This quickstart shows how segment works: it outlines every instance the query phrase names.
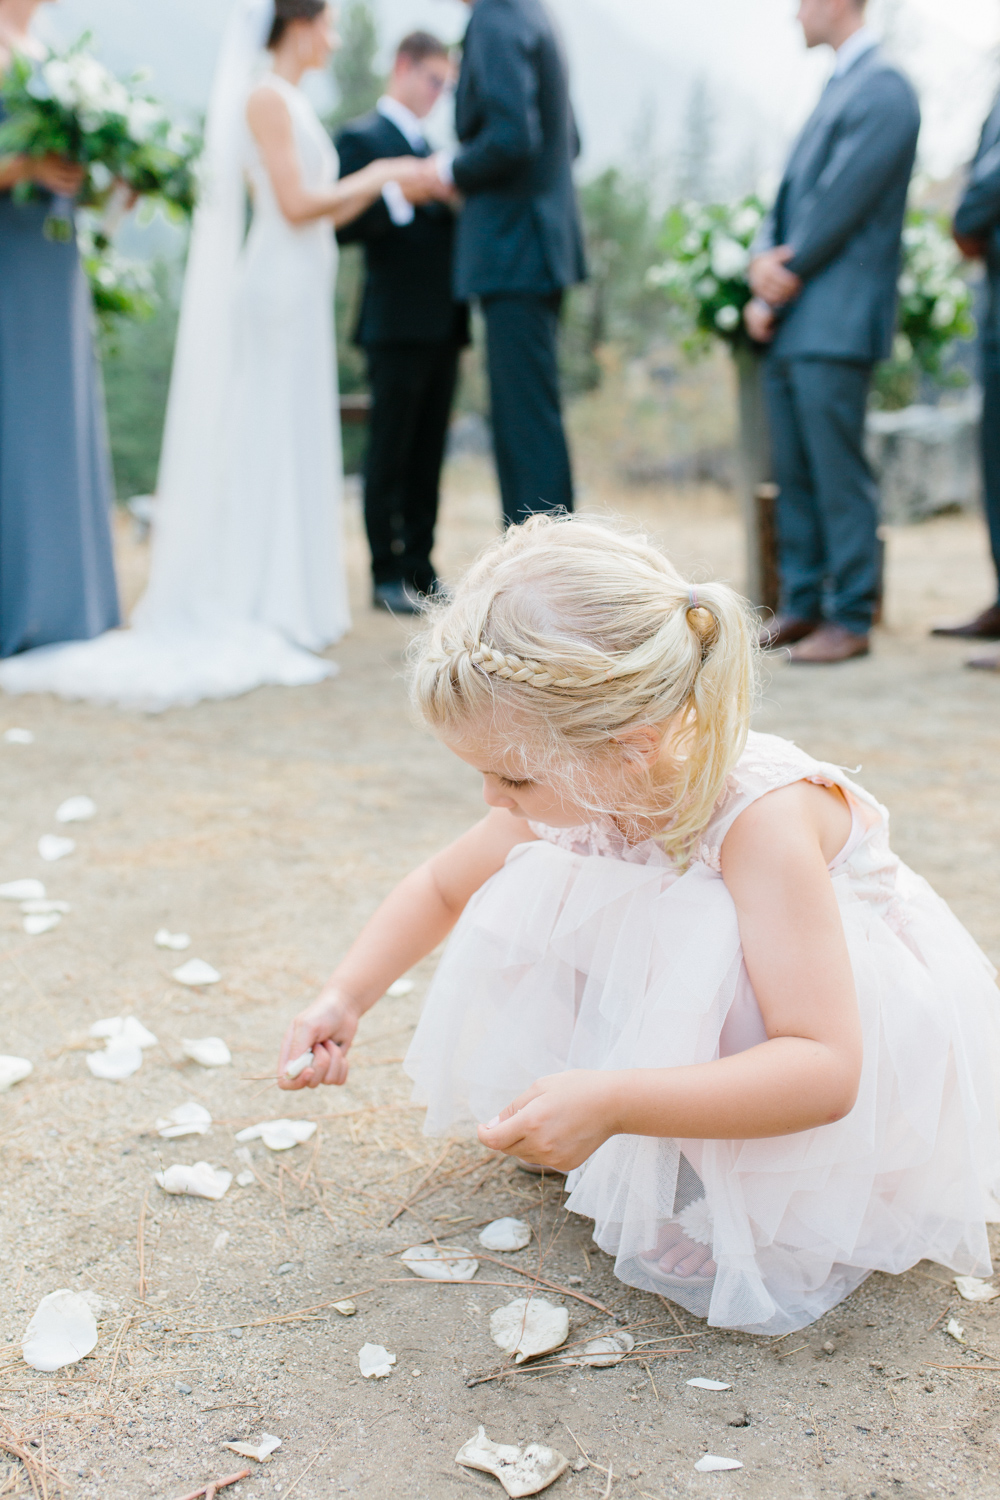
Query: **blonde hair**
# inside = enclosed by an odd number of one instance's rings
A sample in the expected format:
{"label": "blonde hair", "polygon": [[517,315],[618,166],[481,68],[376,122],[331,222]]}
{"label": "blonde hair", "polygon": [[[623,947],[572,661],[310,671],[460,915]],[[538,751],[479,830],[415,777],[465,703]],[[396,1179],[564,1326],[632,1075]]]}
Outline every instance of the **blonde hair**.
{"label": "blonde hair", "polygon": [[[724,583],[690,585],[644,536],[607,522],[570,516],[535,516],[490,543],[451,596],[428,607],[427,627],[411,647],[411,692],[414,705],[431,728],[443,734],[480,734],[534,780],[541,772],[596,814],[610,814],[636,833],[649,818],[671,820],[656,836],[671,856],[683,862],[703,829],[745,744],[755,685],[756,626],[749,604]],[[670,732],[670,776],[665,784],[662,765],[643,771],[644,758],[618,735],[647,724]]]}

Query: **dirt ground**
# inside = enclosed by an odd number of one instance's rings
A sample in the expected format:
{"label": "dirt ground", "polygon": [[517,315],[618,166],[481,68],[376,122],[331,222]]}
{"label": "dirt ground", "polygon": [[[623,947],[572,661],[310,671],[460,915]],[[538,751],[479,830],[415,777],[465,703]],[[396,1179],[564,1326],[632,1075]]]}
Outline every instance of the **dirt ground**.
{"label": "dirt ground", "polygon": [[[311,995],[364,916],[407,868],[467,826],[480,809],[477,781],[409,720],[400,673],[406,626],[368,610],[356,501],[349,516],[356,629],[334,652],[342,675],[318,688],[275,690],[153,717],[43,700],[0,700],[0,726],[32,729],[33,745],[1,743],[0,881],[36,876],[73,908],[54,932],[28,938],[15,903],[0,904],[0,1052],[30,1057],[36,1071],[0,1099],[0,1439],[28,1444],[31,1472],[0,1454],[0,1495],[175,1500],[245,1466],[224,1444],[276,1433],[283,1445],[224,1496],[412,1500],[501,1491],[494,1479],[455,1466],[455,1454],[481,1423],[500,1442],[547,1441],[579,1463],[549,1493],[571,1497],[748,1496],[760,1500],[1000,1494],[1000,1304],[962,1304],[944,1268],[925,1263],[899,1279],[877,1275],[813,1328],[778,1341],[715,1331],[616,1281],[583,1222],[562,1212],[560,1192],[469,1144],[425,1140],[400,1065],[434,962],[418,966],[412,995],[383,1001],[363,1022],[349,1085],[336,1092],[280,1097],[270,1081],[285,1020]],[[1000,806],[996,778],[1000,678],[962,671],[963,648],[926,638],[928,621],[986,603],[990,587],[979,523],[955,516],[890,536],[888,617],[871,658],[834,669],[772,668],[757,723],[853,768],[892,809],[896,848],[948,898],[995,960],[1000,960]],[[563,1288],[546,1294],[569,1308],[571,1341],[626,1322],[638,1344],[634,1358],[613,1368],[498,1375],[502,1362],[489,1336],[489,1313],[526,1288],[532,1271]],[[584,503],[638,514],[696,574],[739,577],[739,525],[718,490],[615,492],[592,478]],[[49,1376],[20,1361],[20,1337],[41,1296],[61,1286],[95,1293],[104,1305],[93,1355]],[[281,1155],[250,1145],[253,1181],[217,1202],[165,1196],[152,1175],[167,1164],[201,1160],[242,1172],[235,1131],[280,1115],[317,1121],[314,1139]],[[432,1234],[473,1244],[483,1222],[509,1213],[528,1219],[536,1234],[527,1250],[483,1264],[471,1284],[438,1286],[412,1279],[394,1256]],[[496,505],[487,468],[470,459],[450,469],[439,566],[452,575],[490,533]],[[132,1011],[158,1036],[139,1072],[122,1084],[97,1081],[85,1065],[91,1023]],[[74,827],[75,853],[45,866],[35,850],[65,796],[93,796],[98,816]],[[180,959],[152,944],[159,927],[192,934],[189,953],[218,967],[220,984],[186,991],[169,977]],[[192,1099],[215,1117],[208,1135],[171,1141],[156,1135],[156,1118]],[[232,1066],[209,1071],[183,1059],[182,1038],[221,1035],[233,1050]],[[388,1380],[361,1380],[357,1352],[369,1340],[397,1356]],[[146,555],[122,529],[120,555],[130,594],[139,587]],[[693,1465],[705,1451],[743,1461],[740,1471],[699,1475]],[[720,1394],[686,1386],[695,1375],[728,1382]],[[330,1304],[353,1293],[358,1313],[345,1319]],[[943,1331],[950,1315],[965,1326],[964,1346]]]}

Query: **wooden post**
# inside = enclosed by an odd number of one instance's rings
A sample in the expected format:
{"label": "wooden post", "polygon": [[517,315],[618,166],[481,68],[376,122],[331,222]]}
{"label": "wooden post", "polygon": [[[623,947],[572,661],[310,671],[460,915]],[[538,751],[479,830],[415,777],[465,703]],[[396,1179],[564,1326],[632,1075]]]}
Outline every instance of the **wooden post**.
{"label": "wooden post", "polygon": [[366,393],[341,395],[339,399],[340,418],[343,425],[365,425],[369,419],[371,403],[370,395]]}
{"label": "wooden post", "polygon": [[[773,515],[776,491],[772,483],[771,460],[761,369],[761,356],[741,343],[734,351],[738,385],[739,427],[739,488],[744,521],[746,554],[744,590],[751,602],[760,607],[775,609],[777,602],[777,567]],[[765,488],[769,497],[761,500]],[[765,540],[765,529],[770,541]]]}

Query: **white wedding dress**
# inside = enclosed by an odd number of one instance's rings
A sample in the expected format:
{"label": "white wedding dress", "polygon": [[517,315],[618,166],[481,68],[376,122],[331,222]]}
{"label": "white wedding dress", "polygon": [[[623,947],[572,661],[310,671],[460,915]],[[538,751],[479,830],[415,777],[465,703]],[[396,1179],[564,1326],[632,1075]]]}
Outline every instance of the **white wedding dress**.
{"label": "white wedding dress", "polygon": [[[337,640],[350,625],[341,548],[342,474],[333,316],[336,239],[328,220],[293,227],[283,216],[245,120],[249,49],[234,57],[231,36],[214,83],[206,149],[213,171],[193,230],[163,444],[149,584],[128,628],[95,639],[35,649],[0,662],[0,686],[9,693],[42,693],[150,710],[238,695],[263,684],[304,685],[334,674],[337,666],[313,654]],[[302,91],[269,72],[259,81],[279,93],[289,109],[304,184],[314,191],[337,180],[337,153]],[[243,243],[245,181],[253,192],[253,223]],[[244,27],[255,0],[238,0],[233,23]]]}

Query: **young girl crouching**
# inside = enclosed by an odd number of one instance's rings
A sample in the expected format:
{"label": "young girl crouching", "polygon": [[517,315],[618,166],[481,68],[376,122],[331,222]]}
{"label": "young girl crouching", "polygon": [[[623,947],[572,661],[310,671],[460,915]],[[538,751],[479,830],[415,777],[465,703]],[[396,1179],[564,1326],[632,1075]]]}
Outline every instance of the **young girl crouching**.
{"label": "young girl crouching", "polygon": [[[569,1174],[567,1208],[595,1220],[594,1237],[625,1283],[664,1294],[716,1326],[777,1335],[809,1324],[876,1270],[900,1273],[926,1256],[962,1274],[991,1274],[985,1215],[1000,1169],[992,1042],[998,998],[990,965],[942,901],[889,850],[887,811],[836,766],[818,762],[786,740],[748,732],[754,685],[756,623],[741,597],[720,583],[691,588],[647,541],[590,520],[536,517],[493,542],[449,600],[433,604],[412,660],[412,699],[436,736],[482,776],[487,817],[403,880],[371,919],[316,1000],[288,1028],[278,1070],[284,1088],[344,1083],[358,1020],[398,977],[451,933],[406,1061],[430,1134],[475,1130],[486,1147]],[[309,1048],[315,1061],[293,1081],[284,1069]]]}

